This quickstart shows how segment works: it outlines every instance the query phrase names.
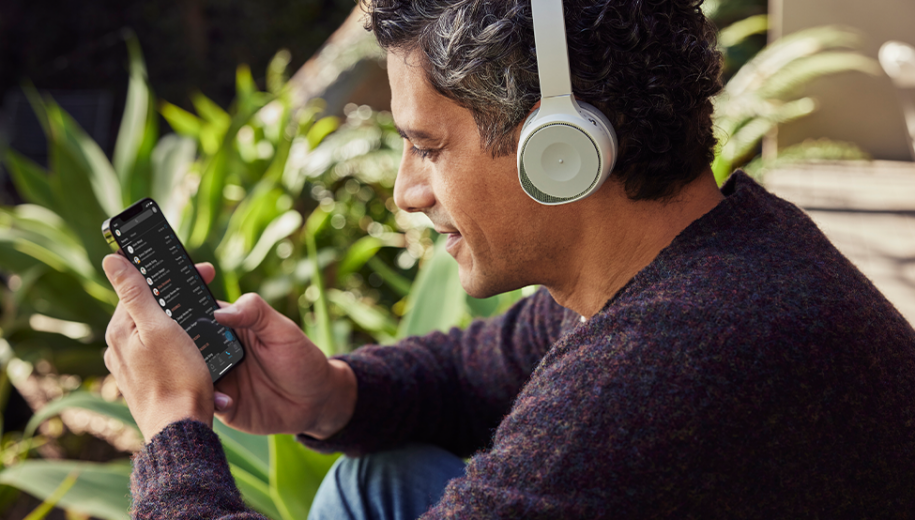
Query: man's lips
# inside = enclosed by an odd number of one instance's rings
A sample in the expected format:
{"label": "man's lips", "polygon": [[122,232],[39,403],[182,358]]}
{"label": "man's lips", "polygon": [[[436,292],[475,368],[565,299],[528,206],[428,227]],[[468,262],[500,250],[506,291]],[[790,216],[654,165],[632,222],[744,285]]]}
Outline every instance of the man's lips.
{"label": "man's lips", "polygon": [[453,251],[452,250],[458,242],[462,239],[462,235],[458,231],[449,229],[435,229],[438,233],[443,235],[447,235],[446,250],[453,255]]}

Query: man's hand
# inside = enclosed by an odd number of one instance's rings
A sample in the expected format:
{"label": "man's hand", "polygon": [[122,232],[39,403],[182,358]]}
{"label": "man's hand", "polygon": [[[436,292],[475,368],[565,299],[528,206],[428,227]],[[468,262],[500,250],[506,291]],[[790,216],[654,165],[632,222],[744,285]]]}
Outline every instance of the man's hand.
{"label": "man's hand", "polygon": [[[165,314],[150,293],[148,285],[143,276],[124,258],[118,255],[107,255],[103,261],[103,267],[120,300],[106,332],[107,349],[104,356],[106,365],[115,378],[140,429],[147,442],[168,424],[186,418],[192,418],[212,426],[213,407],[213,388],[209,372],[195,344],[179,324]],[[214,272],[209,263],[200,266],[205,278],[212,279]]]}
{"label": "man's hand", "polygon": [[215,312],[215,317],[221,324],[234,328],[246,348],[245,360],[217,383],[217,414],[226,424],[243,431],[259,434],[282,433],[307,433],[318,438],[326,438],[340,430],[349,420],[355,407],[356,397],[356,378],[349,366],[340,360],[328,360],[321,350],[310,341],[296,324],[275,310],[256,294],[244,294],[233,305],[226,305]]}

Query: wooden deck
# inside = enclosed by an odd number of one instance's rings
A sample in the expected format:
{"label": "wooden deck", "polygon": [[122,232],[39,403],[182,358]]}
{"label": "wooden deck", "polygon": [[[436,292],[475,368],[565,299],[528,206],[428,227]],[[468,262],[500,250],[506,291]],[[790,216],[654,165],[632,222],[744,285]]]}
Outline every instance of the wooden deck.
{"label": "wooden deck", "polygon": [[903,162],[874,161],[867,162],[823,163],[792,167],[767,173],[763,182],[769,190],[804,209],[843,254],[847,256],[883,293],[911,323],[915,324],[915,163]]}

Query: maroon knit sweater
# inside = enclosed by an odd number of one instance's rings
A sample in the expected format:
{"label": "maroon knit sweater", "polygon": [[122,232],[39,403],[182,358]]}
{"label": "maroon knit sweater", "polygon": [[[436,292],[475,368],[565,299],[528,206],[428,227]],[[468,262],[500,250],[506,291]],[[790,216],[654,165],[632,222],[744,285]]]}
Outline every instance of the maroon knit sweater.
{"label": "maroon knit sweater", "polygon": [[[395,347],[366,347],[344,358],[356,373],[360,390],[354,417],[344,430],[325,442],[300,436],[313,449],[356,454],[379,450],[410,440],[435,443],[463,456],[473,455],[465,477],[451,481],[442,500],[423,518],[904,518],[915,512],[915,332],[886,299],[828,241],[802,211],[767,192],[740,172],[723,189],[727,199],[684,231],[586,323],[556,304],[544,289],[497,318],[473,323],[469,328],[405,340]],[[242,506],[215,435],[200,423],[186,421],[166,427],[134,461],[134,514],[141,518],[259,518]]]}

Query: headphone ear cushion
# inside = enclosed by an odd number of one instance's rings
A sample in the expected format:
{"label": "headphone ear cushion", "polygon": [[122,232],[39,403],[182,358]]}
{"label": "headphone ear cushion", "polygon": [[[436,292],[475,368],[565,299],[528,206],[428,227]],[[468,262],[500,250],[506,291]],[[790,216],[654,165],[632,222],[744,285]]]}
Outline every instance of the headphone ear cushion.
{"label": "headphone ear cushion", "polygon": [[616,138],[608,119],[596,107],[583,103],[576,103],[568,98],[571,102],[560,111],[552,110],[536,110],[529,116],[522,128],[518,152],[519,179],[525,192],[540,203],[551,205],[562,204],[585,198],[596,191],[608,176],[616,157]]}
{"label": "headphone ear cushion", "polygon": [[615,164],[617,157],[617,152],[618,146],[616,133],[611,123],[605,114],[594,106],[588,103],[578,101],[577,103],[580,110],[579,114],[590,123],[589,129],[606,137],[607,141],[598,138],[597,141],[609,142],[609,146],[605,149],[601,149],[601,154],[608,176]]}

